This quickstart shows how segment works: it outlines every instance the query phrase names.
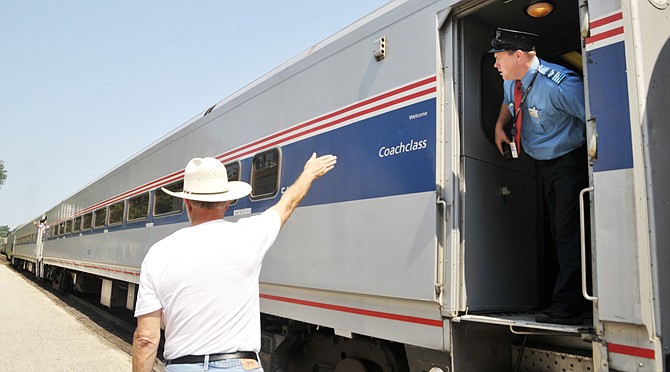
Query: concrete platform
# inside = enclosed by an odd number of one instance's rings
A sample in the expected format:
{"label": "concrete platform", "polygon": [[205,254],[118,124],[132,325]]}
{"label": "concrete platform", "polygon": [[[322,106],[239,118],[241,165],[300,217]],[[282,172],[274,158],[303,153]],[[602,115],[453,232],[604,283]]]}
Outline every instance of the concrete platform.
{"label": "concrete platform", "polygon": [[52,299],[52,295],[42,290],[7,266],[7,260],[3,255],[0,259],[0,371],[131,371],[131,357],[128,352],[104,338],[97,331],[78,320],[76,312],[68,310]]}

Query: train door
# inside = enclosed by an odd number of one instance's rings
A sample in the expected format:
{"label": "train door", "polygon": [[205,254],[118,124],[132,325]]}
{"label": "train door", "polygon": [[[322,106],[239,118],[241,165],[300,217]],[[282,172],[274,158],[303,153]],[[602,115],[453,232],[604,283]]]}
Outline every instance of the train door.
{"label": "train door", "polygon": [[14,244],[15,238],[14,231],[12,231],[9,235],[8,237],[6,251],[6,255],[7,257],[10,261],[13,266],[15,264],[14,255]]}
{"label": "train door", "polygon": [[[465,3],[452,9],[451,20],[443,28],[441,37],[454,45],[444,58],[453,64],[454,113],[459,131],[458,169],[459,189],[457,198],[461,254],[459,313],[452,329],[454,370],[461,369],[503,371],[513,366],[534,369],[531,359],[521,359],[527,338],[529,345],[550,345],[541,350],[548,371],[562,365],[561,353],[570,350],[575,359],[591,356],[591,343],[583,342],[580,336],[591,332],[588,317],[582,327],[539,323],[534,320],[537,311],[550,306],[558,265],[544,204],[542,180],[535,160],[523,154],[520,159],[506,161],[499,153],[494,143],[494,128],[503,101],[502,79],[494,66],[494,57],[490,53],[492,36],[497,27],[538,33],[536,49],[541,60],[561,65],[582,74],[582,44],[578,1],[562,2],[545,18],[533,18],[524,13],[530,1],[525,1],[482,1]],[[495,350],[489,354],[481,350]]]}
{"label": "train door", "polygon": [[45,222],[46,222],[46,217],[38,223],[38,227],[36,235],[36,253],[35,251],[36,258],[36,275],[40,278],[44,278],[43,250],[44,246],[44,240],[46,237],[47,226]]}
{"label": "train door", "polygon": [[469,314],[492,314],[510,312],[534,314],[538,310],[549,306],[558,265],[545,213],[542,184],[535,161],[527,155],[515,160],[507,161],[502,158],[494,144],[494,129],[502,101],[502,79],[494,66],[494,56],[488,52],[493,31],[499,27],[526,31],[538,34],[536,49],[541,60],[558,63],[581,74],[581,45],[578,2],[563,2],[546,18],[534,18],[524,14],[528,1],[499,2],[488,1],[456,10],[452,31],[458,76],[456,84],[461,141],[460,158],[461,175],[460,202],[461,233],[463,244],[463,283],[465,290],[463,310]]}
{"label": "train door", "polygon": [[442,306],[453,314],[462,313],[475,314],[511,311],[530,311],[538,306],[538,256],[536,247],[538,240],[536,184],[534,164],[527,157],[513,163],[502,160],[493,144],[492,127],[487,128],[486,124],[495,125],[495,118],[489,118],[494,110],[499,108],[502,101],[502,82],[486,52],[490,47],[491,30],[497,22],[491,18],[486,26],[477,21],[474,16],[466,17],[469,12],[454,6],[440,30],[440,52],[443,66],[454,66],[453,73],[442,67],[444,84],[445,130],[445,174],[452,173],[454,179],[446,184],[454,196],[450,238],[446,252],[446,278],[451,285]]}

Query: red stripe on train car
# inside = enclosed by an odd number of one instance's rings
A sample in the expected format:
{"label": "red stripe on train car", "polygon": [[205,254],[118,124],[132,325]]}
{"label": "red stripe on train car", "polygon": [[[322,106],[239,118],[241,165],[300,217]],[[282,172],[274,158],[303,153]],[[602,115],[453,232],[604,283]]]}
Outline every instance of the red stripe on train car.
{"label": "red stripe on train car", "polygon": [[[408,85],[371,98],[333,112],[298,125],[273,134],[248,144],[242,147],[232,150],[217,156],[217,159],[222,159],[230,155],[245,149],[284,135],[290,133],[319,122],[324,121],[347,112],[364,106],[369,104],[410,90],[436,81],[436,76],[433,76]],[[380,109],[388,106],[378,106]]]}
{"label": "red stripe on train car", "polygon": [[[432,87],[382,104],[365,110],[360,111],[333,121],[322,124],[318,126],[307,129],[305,131],[292,134],[292,135],[273,142],[266,143],[259,147],[251,148],[244,152],[240,153],[229,159],[219,157],[218,159],[225,163],[231,160],[255,153],[278,145],[284,142],[321,130],[338,124],[382,109],[406,101],[436,92],[436,87]],[[237,150],[237,151],[248,148],[250,147],[246,146]]]}
{"label": "red stripe on train car", "polygon": [[603,26],[604,25],[615,22],[624,18],[622,13],[618,13],[601,19],[595,20],[589,23],[591,29]]}
{"label": "red stripe on train car", "polygon": [[372,317],[399,321],[418,324],[426,325],[434,327],[442,327],[442,320],[430,319],[404,315],[377,311],[367,310],[343,306],[304,300],[266,294],[260,294],[260,298],[270,300],[294,304],[311,307],[335,311]]}
{"label": "red stripe on train car", "polygon": [[655,351],[651,349],[630,346],[610,343],[608,345],[608,350],[610,353],[614,353],[650,359],[655,359]]}
{"label": "red stripe on train car", "polygon": [[586,39],[586,43],[588,44],[615,36],[622,34],[623,34],[624,30],[623,31],[623,26],[610,30],[604,32],[593,36]]}

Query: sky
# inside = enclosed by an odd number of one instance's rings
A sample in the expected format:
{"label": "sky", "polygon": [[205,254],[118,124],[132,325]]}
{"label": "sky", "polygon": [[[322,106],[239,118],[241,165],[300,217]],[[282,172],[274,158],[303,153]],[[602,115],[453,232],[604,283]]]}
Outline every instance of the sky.
{"label": "sky", "polygon": [[180,125],[276,67],[385,4],[389,0],[294,0],[290,1],[230,0],[122,0],[108,1],[68,0],[52,1],[22,0],[0,2],[0,156],[7,172],[7,180],[0,188],[0,224],[12,228],[31,221]]}

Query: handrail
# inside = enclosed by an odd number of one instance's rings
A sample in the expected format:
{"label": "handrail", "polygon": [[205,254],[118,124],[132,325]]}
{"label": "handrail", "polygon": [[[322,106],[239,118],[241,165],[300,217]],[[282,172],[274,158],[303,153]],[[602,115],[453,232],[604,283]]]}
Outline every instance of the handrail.
{"label": "handrail", "polygon": [[581,251],[581,265],[582,287],[582,293],[583,297],[589,301],[597,303],[599,298],[589,295],[587,289],[587,277],[586,254],[586,244],[585,221],[584,194],[591,192],[595,189],[591,186],[582,190],[579,195],[580,219],[580,229]]}

